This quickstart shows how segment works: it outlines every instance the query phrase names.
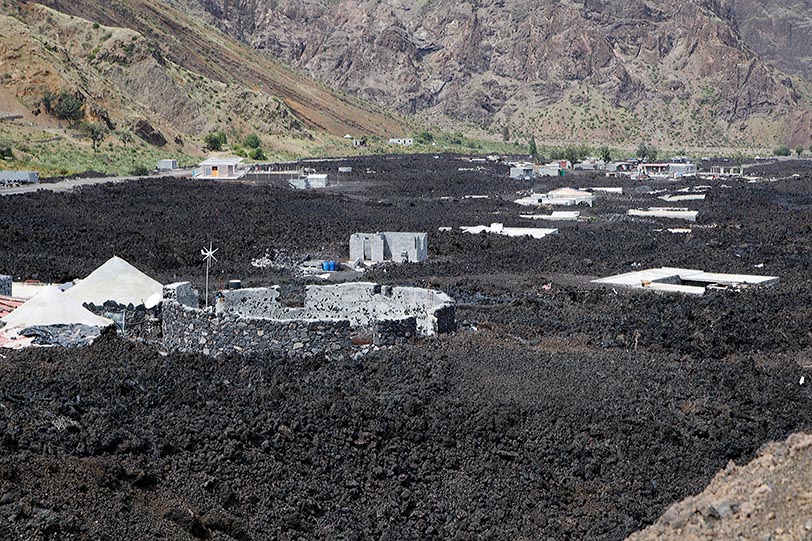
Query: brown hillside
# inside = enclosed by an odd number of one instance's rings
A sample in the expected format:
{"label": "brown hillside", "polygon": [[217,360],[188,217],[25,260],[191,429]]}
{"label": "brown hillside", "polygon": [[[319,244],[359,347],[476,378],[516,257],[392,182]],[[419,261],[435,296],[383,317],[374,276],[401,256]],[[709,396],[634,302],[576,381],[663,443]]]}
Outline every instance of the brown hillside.
{"label": "brown hillside", "polygon": [[281,98],[305,123],[307,127],[341,136],[347,132],[385,135],[403,132],[403,122],[386,115],[381,111],[373,111],[365,104],[336,92],[282,66],[269,57],[256,52],[234,41],[202,22],[156,0],[117,0],[108,2],[92,0],[45,0],[44,4],[63,12],[107,25],[133,29],[159,44],[162,55],[186,69],[222,83],[235,83],[261,90]]}

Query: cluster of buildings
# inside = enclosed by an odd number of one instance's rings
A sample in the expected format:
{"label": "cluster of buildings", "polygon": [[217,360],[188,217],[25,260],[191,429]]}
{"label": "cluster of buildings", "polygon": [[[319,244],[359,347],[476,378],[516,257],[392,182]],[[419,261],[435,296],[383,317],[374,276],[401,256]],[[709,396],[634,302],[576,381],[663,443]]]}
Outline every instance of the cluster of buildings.
{"label": "cluster of buildings", "polygon": [[[674,178],[693,177],[699,174],[698,168],[686,158],[676,158],[667,162],[646,162],[637,160],[606,162],[591,158],[574,164],[566,160],[559,160],[544,164],[537,164],[530,162],[520,162],[512,163],[510,169],[510,177],[516,179],[532,180],[536,178],[564,176],[570,170],[596,171],[605,172],[607,176],[614,177],[627,176],[635,179],[658,178]],[[736,172],[741,175],[741,167],[717,167],[711,169],[720,169],[719,175],[726,175],[731,176]]]}

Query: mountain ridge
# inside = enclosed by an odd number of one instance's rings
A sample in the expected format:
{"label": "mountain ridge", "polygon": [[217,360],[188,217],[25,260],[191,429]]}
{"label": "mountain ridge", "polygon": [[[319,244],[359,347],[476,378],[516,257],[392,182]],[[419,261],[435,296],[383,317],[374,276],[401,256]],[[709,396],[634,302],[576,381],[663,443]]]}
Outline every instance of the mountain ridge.
{"label": "mountain ridge", "polygon": [[[605,141],[614,143],[647,140],[669,144],[681,143],[742,145],[807,142],[811,134],[809,81],[782,72],[755,52],[739,31],[737,4],[731,0],[657,1],[582,0],[529,3],[523,0],[492,0],[453,2],[449,0],[380,2],[373,0],[186,0],[197,3],[223,31],[297,67],[316,78],[362,98],[427,120],[469,121],[496,134],[505,126],[519,133],[549,139]],[[753,19],[747,19],[747,27],[752,35]]]}

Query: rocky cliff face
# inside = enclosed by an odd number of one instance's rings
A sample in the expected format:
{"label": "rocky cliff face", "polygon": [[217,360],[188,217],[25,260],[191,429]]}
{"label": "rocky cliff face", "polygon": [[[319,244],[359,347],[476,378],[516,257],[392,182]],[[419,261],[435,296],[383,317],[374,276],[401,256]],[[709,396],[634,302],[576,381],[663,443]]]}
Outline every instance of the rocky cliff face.
{"label": "rocky cliff face", "polygon": [[735,16],[742,36],[753,49],[766,61],[787,73],[812,80],[812,3],[808,0],[735,0]]}
{"label": "rocky cliff face", "polygon": [[[806,109],[804,94],[793,81],[764,60],[741,35],[738,20],[751,2],[739,0],[544,0],[396,0],[384,3],[377,0],[197,0],[224,31],[296,66],[327,83],[403,112],[437,119],[466,120],[495,132],[507,123],[515,133],[533,133],[549,139],[642,140],[707,144],[765,143],[786,139],[789,132],[802,139],[810,132],[797,113]],[[751,18],[744,21],[749,35],[755,35]]]}

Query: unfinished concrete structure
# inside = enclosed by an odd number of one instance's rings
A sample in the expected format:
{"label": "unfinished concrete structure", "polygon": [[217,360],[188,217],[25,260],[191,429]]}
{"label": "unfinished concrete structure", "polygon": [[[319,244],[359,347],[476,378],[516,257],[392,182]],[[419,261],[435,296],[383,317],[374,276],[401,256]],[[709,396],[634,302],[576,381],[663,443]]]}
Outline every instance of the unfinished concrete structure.
{"label": "unfinished concrete structure", "polygon": [[291,307],[283,304],[279,287],[226,290],[218,293],[215,309],[203,310],[197,308],[196,297],[188,282],[165,286],[162,324],[164,345],[168,348],[183,351],[198,351],[213,355],[234,352],[246,353],[271,350],[292,355],[336,352],[350,348],[352,337],[367,336],[377,345],[397,344],[416,336],[426,336],[453,331],[455,327],[454,301],[442,292],[419,288],[383,286],[372,283],[351,283],[328,286],[307,286],[303,306]]}
{"label": "unfinished concrete structure", "polygon": [[361,260],[367,262],[376,262],[391,261],[400,263],[405,262],[420,262],[427,259],[427,246],[428,240],[427,233],[407,232],[378,232],[376,233],[356,233],[351,235],[349,243],[350,251],[350,260],[354,261]]}
{"label": "unfinished concrete structure", "polygon": [[316,174],[312,173],[307,175],[289,179],[288,182],[290,186],[296,189],[314,189],[325,188],[330,185],[327,174]]}
{"label": "unfinished concrete structure", "polygon": [[739,289],[758,286],[771,286],[779,283],[779,278],[774,276],[744,275],[705,272],[700,270],[663,267],[627,273],[591,281],[592,283],[605,285],[665,292],[675,292],[696,295],[704,295],[708,290],[719,289]]}

